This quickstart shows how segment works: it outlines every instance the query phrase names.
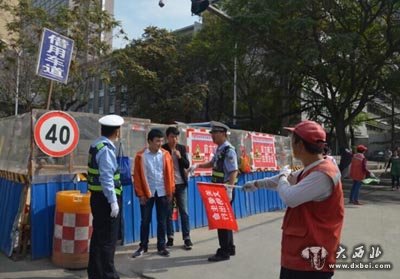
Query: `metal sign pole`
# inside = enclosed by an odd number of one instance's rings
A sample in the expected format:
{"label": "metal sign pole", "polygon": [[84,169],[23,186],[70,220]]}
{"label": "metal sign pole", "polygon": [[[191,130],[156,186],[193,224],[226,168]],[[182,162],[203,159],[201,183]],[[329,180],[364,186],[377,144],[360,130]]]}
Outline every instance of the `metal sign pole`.
{"label": "metal sign pole", "polygon": [[49,110],[50,106],[51,99],[53,88],[53,80],[50,80],[50,85],[48,97],[46,109]]}

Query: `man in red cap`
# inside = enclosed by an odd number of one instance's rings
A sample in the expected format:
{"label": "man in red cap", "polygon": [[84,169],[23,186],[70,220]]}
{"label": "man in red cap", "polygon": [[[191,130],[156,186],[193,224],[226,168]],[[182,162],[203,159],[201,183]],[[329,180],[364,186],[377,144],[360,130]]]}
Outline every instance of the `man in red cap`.
{"label": "man in red cap", "polygon": [[307,120],[299,123],[293,128],[285,128],[292,132],[292,145],[293,155],[303,163],[304,169],[292,172],[286,167],[276,176],[259,180],[247,182],[243,187],[245,191],[252,191],[262,188],[276,189],[287,207],[282,227],[281,262],[280,279],[292,279],[313,278],[324,279],[333,277],[333,270],[329,267],[336,262],[336,252],[339,245],[344,215],[344,205],[340,171],[333,161],[329,159],[325,159],[323,154],[326,140],[326,132],[317,122]]}
{"label": "man in red cap", "polygon": [[357,153],[353,155],[351,163],[350,172],[350,177],[353,181],[352,189],[351,189],[349,202],[357,205],[361,205],[358,199],[359,195],[359,191],[362,184],[362,180],[371,174],[367,169],[367,161],[364,155],[364,153],[368,150],[366,146],[362,145],[358,145],[356,149],[357,149]]}

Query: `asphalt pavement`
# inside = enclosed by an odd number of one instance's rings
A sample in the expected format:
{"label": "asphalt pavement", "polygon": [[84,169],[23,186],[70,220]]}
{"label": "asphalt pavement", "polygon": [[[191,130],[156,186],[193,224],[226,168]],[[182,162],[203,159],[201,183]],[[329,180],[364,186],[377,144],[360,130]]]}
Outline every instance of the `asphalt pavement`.
{"label": "asphalt pavement", "polygon": [[[155,239],[150,240],[149,252],[140,258],[132,259],[131,254],[138,247],[138,243],[129,246],[119,247],[115,258],[117,268],[122,278],[150,278],[175,279],[180,278],[203,279],[207,278],[220,279],[244,278],[248,279],[269,278],[279,278],[281,227],[284,211],[259,214],[238,220],[239,230],[234,236],[237,252],[230,260],[216,263],[207,262],[207,258],[214,253],[218,245],[217,233],[204,228],[193,230],[191,234],[194,245],[193,249],[188,251],[183,249],[179,232],[175,237],[175,245],[171,250],[171,256],[167,259],[156,254]],[[336,270],[334,279],[382,279],[399,278],[400,264],[400,251],[399,247],[400,237],[400,191],[392,191],[388,185],[378,185],[362,186],[360,200],[366,204],[359,206],[347,204],[350,184],[347,180],[344,187],[346,200],[345,211],[345,222],[342,235],[342,243],[347,258],[340,261],[344,263],[358,263],[359,259],[352,259],[356,251],[360,253],[360,247],[364,247],[364,255],[361,261],[366,264],[387,263],[391,264],[391,270]],[[15,262],[1,255],[0,260],[0,278],[55,278],[86,278],[85,270],[75,271],[62,269],[54,267],[48,259],[32,261],[28,259]],[[369,258],[375,256],[374,260]]]}

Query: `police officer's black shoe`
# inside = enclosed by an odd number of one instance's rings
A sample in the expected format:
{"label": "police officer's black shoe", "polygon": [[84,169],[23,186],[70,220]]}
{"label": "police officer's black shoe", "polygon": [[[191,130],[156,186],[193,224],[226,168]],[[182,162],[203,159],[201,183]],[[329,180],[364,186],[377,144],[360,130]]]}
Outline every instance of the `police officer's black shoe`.
{"label": "police officer's black shoe", "polygon": [[230,247],[229,250],[229,255],[231,256],[235,256],[236,254],[236,252],[235,245],[234,245]]}
{"label": "police officer's black shoe", "polygon": [[216,253],[216,254],[208,258],[208,261],[215,262],[227,260],[231,259],[230,258],[230,257],[229,253],[224,252],[219,248]]}

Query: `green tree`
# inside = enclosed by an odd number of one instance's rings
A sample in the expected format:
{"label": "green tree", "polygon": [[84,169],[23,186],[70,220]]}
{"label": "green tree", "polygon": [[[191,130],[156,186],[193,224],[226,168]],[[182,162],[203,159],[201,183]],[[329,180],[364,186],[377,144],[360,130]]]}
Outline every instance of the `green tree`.
{"label": "green tree", "polygon": [[385,94],[385,81],[394,71],[393,65],[398,65],[400,41],[399,26],[397,19],[400,2],[396,1],[367,0],[355,1],[348,0],[338,1],[329,0],[325,1],[309,0],[302,1],[244,0],[224,1],[224,8],[233,16],[236,23],[242,27],[242,36],[252,36],[264,53],[265,61],[273,74],[281,77],[292,76],[300,94],[293,95],[308,111],[310,117],[315,117],[334,127],[340,148],[348,147],[346,128],[362,110],[368,102],[374,99],[379,94]]}
{"label": "green tree", "polygon": [[[206,13],[203,16],[203,28],[194,38],[188,47],[188,53],[187,57],[191,62],[193,72],[203,83],[207,84],[209,91],[206,98],[204,120],[221,120],[231,124],[233,120],[234,62],[236,57],[237,65],[237,127],[262,131],[277,132],[281,126],[282,106],[293,107],[293,104],[289,98],[285,100],[281,99],[283,88],[277,75],[271,75],[271,70],[265,62],[266,57],[263,48],[259,46],[254,36],[244,35],[244,31],[241,26],[229,20],[222,20],[214,15]],[[291,91],[296,88],[286,88]]]}
{"label": "green tree", "polygon": [[128,90],[127,96],[125,99],[121,96],[122,102],[126,101],[129,109],[129,115],[138,117],[150,118],[156,122],[170,123],[176,120],[190,122],[196,119],[195,111],[202,111],[202,101],[198,101],[205,97],[206,88],[192,81],[193,79],[186,71],[188,67],[185,61],[185,50],[187,43],[187,38],[181,38],[177,37],[172,33],[166,30],[150,26],[146,28],[142,38],[135,40],[125,48],[114,52],[112,56],[113,63],[112,67],[118,73],[111,82],[119,86],[127,86]]}
{"label": "green tree", "polygon": [[[55,84],[53,92],[51,107],[62,110],[77,109],[86,104],[86,94],[78,94],[87,92],[87,79],[93,76],[100,76],[108,70],[99,66],[102,57],[111,51],[109,44],[101,39],[101,34],[119,27],[119,23],[101,7],[99,1],[93,0],[74,0],[72,8],[68,7],[60,8],[55,15],[50,15],[40,8],[33,7],[31,1],[21,0],[14,6],[3,0],[0,4],[0,12],[13,14],[13,20],[6,25],[10,36],[7,51],[3,51],[4,56],[2,65],[4,70],[0,73],[0,80],[10,80],[11,82],[1,84],[2,99],[10,101],[14,98],[15,86],[15,74],[17,70],[17,62],[19,62],[20,79],[19,94],[21,107],[20,112],[28,111],[34,107],[45,107],[50,81],[35,75],[37,56],[42,31],[45,27],[58,32],[74,40],[74,57],[70,69],[68,85]],[[119,29],[120,35],[124,35],[123,31]],[[19,53],[19,58],[15,53]]]}

